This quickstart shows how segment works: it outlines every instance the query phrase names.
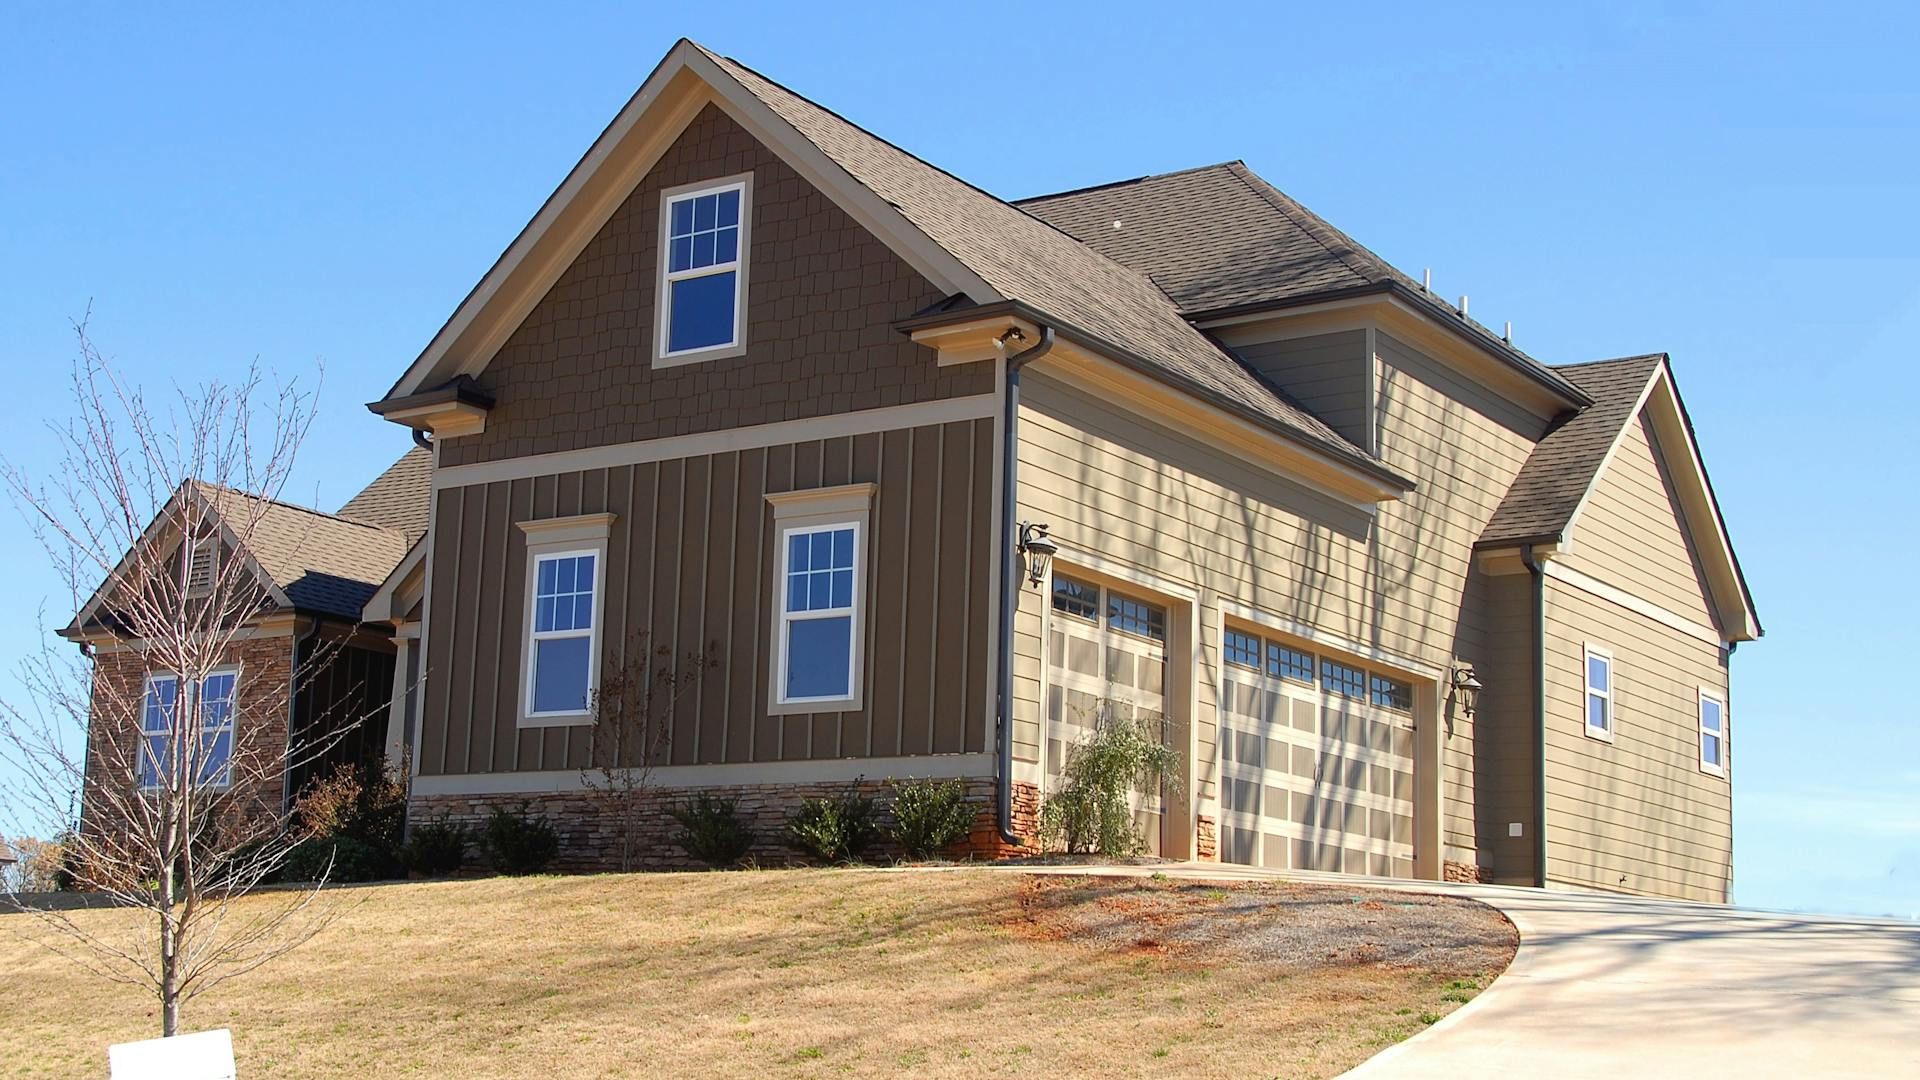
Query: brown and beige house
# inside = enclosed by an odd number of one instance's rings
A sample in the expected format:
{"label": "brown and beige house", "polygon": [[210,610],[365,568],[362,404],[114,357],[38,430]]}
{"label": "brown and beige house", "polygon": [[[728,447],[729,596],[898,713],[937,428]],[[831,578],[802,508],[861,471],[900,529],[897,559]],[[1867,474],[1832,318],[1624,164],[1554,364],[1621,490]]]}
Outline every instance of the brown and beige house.
{"label": "brown and beige house", "polygon": [[1552,367],[1528,356],[1235,162],[1012,202],[981,191],[735,61],[679,41],[373,411],[431,441],[424,533],[370,593],[361,617],[395,645],[389,748],[410,750],[413,813],[468,817],[524,802],[554,819],[575,865],[605,856],[582,771],[596,761],[593,690],[634,644],[720,658],[681,689],[655,780],[668,798],[700,788],[737,793],[764,835],[804,796],[899,776],[962,778],[982,802],[979,854],[1031,848],[1037,811],[1075,740],[1113,710],[1157,717],[1184,766],[1139,804],[1150,847],[1159,854],[1285,868],[1542,884],[1726,900],[1731,882],[1731,650],[1762,633],[1664,355]]}

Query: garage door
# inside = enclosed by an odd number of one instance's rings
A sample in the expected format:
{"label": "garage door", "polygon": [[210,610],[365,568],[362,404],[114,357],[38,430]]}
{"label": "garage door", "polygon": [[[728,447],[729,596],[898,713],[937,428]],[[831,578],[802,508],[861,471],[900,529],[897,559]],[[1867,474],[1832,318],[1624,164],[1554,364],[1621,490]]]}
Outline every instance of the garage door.
{"label": "garage door", "polygon": [[[1148,718],[1159,723],[1162,740],[1166,735],[1166,608],[1141,597],[1057,572],[1053,576],[1052,610],[1048,622],[1044,751],[1046,791],[1057,791],[1061,771],[1073,746],[1107,718]],[[1136,816],[1151,852],[1160,851],[1162,803],[1159,791],[1134,793]]]}
{"label": "garage door", "polygon": [[1229,627],[1224,638],[1220,718],[1219,851],[1222,861],[1271,867],[1410,876],[1413,868],[1413,725],[1411,684],[1389,674],[1336,660],[1251,631]]}

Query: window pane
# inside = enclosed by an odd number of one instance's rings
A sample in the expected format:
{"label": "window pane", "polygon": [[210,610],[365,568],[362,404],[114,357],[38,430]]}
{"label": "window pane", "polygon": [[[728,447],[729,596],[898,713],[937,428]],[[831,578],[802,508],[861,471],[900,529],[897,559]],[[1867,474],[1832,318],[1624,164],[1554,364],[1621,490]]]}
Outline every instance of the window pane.
{"label": "window pane", "polygon": [[1721,740],[1717,735],[1705,734],[1702,738],[1702,762],[1707,765],[1717,767],[1721,765]]}
{"label": "window pane", "polygon": [[719,263],[733,262],[738,256],[738,232],[736,228],[725,228],[718,231],[715,235],[715,245],[714,262]]}
{"label": "window pane", "polygon": [[669,269],[674,272],[683,271],[689,269],[693,266],[693,242],[691,236],[680,236],[672,241],[670,250],[669,263]]}
{"label": "window pane", "polygon": [[850,569],[853,565],[854,533],[852,529],[835,530],[832,536],[832,548],[831,565],[837,569]]}
{"label": "window pane", "polygon": [[551,595],[554,590],[556,567],[555,560],[544,560],[539,563],[537,574],[537,595]]}
{"label": "window pane", "polygon": [[169,730],[177,695],[177,681],[171,678],[153,680],[149,683],[143,713],[143,730],[149,732],[165,732]]}
{"label": "window pane", "polygon": [[1097,618],[1098,608],[1098,586],[1056,573],[1053,578],[1052,604],[1055,610],[1087,619]]}
{"label": "window pane", "polygon": [[166,770],[168,740],[165,734],[153,736],[148,736],[142,739],[142,751],[138,765],[139,783],[143,786],[158,786],[161,777]]}
{"label": "window pane", "polygon": [[231,725],[235,676],[228,673],[209,676],[204,682],[200,701],[202,730],[216,730]]}
{"label": "window pane", "polygon": [[575,588],[577,592],[590,593],[594,587],[595,573],[595,557],[591,555],[583,555],[576,558],[576,573]]}
{"label": "window pane", "polygon": [[1366,695],[1366,682],[1365,673],[1359,669],[1329,660],[1323,661],[1322,670],[1326,690],[1352,699],[1364,699]]}
{"label": "window pane", "polygon": [[1313,658],[1311,654],[1270,642],[1268,649],[1268,670],[1270,674],[1311,684],[1314,680]]}
{"label": "window pane", "polygon": [[676,236],[682,236],[690,232],[693,226],[693,198],[675,201],[671,206],[671,235]]}
{"label": "window pane", "polygon": [[701,232],[694,235],[692,239],[692,267],[704,267],[713,265],[715,261],[715,235],[711,232]]}
{"label": "window pane", "polygon": [[822,610],[832,606],[831,595],[831,574],[827,572],[817,572],[809,574],[809,599],[807,607],[810,610]]}
{"label": "window pane", "polygon": [[1610,663],[1606,658],[1595,655],[1589,655],[1587,659],[1589,689],[1606,694],[1610,689]]}
{"label": "window pane", "polygon": [[541,640],[535,643],[533,712],[557,712],[582,711],[586,708],[589,670],[589,639],[584,636]]}
{"label": "window pane", "polygon": [[1588,694],[1588,725],[1597,731],[1610,731],[1610,718],[1608,714],[1607,700],[1604,696],[1597,694]]}
{"label": "window pane", "polygon": [[718,199],[716,195],[705,195],[697,197],[694,201],[694,213],[693,228],[697,231],[714,229]]}
{"label": "window pane", "polygon": [[838,608],[851,606],[852,602],[852,595],[853,575],[851,570],[837,570],[832,573],[832,595],[831,600],[832,606]]}
{"label": "window pane", "polygon": [[788,624],[787,682],[786,693],[787,698],[842,697],[849,695],[848,675],[851,653],[851,616],[796,620]]}
{"label": "window pane", "polygon": [[1257,668],[1259,664],[1260,650],[1259,638],[1233,630],[1226,630],[1224,650],[1226,662],[1242,666]]}
{"label": "window pane", "polygon": [[230,730],[224,730],[215,734],[203,736],[200,753],[199,782],[203,784],[224,784],[228,782],[227,769],[231,755],[233,734]]}
{"label": "window pane", "polygon": [[1702,699],[1701,708],[1701,726],[1709,731],[1718,732],[1721,728],[1720,706],[1718,702],[1710,699]]}
{"label": "window pane", "polygon": [[669,350],[673,352],[727,344],[734,340],[734,294],[735,272],[727,271],[673,282],[669,331]]}
{"label": "window pane", "polygon": [[739,215],[740,190],[730,190],[720,193],[717,197],[718,202],[717,225],[722,226],[738,225]]}
{"label": "window pane", "polygon": [[1371,675],[1370,680],[1370,698],[1373,704],[1403,711],[1410,711],[1413,706],[1411,684],[1379,675]]}
{"label": "window pane", "polygon": [[1165,632],[1164,610],[1157,606],[1118,594],[1110,593],[1108,608],[1109,623],[1114,629],[1143,636],[1156,640],[1164,640]]}

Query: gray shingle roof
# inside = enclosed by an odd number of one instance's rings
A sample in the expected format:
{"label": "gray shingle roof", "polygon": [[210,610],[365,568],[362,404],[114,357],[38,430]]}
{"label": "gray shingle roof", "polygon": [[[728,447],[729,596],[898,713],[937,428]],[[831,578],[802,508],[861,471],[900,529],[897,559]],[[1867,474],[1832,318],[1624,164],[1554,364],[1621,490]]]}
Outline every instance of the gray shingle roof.
{"label": "gray shingle roof", "polygon": [[207,496],[229,525],[259,514],[251,536],[246,539],[246,551],[298,609],[358,620],[366,602],[412,546],[406,531],[379,526],[223,488],[211,488]]}
{"label": "gray shingle roof", "polygon": [[405,532],[411,543],[425,534],[428,521],[428,503],[432,471],[432,453],[427,449],[416,447],[410,449],[370,484],[338,510],[338,515]]}
{"label": "gray shingle roof", "polygon": [[1625,425],[1635,417],[1635,407],[1650,380],[1665,361],[1664,355],[1653,354],[1563,366],[1555,369],[1595,399],[1595,404],[1566,421],[1537,444],[1481,536],[1479,547],[1559,536],[1594,481],[1606,455]]}
{"label": "gray shingle roof", "polygon": [[1133,353],[1180,382],[1266,420],[1308,445],[1392,475],[1378,459],[1349,441],[1234,358],[1184,318],[1178,305],[1141,270],[1130,268],[1047,223],[931,165],[743,65],[707,51],[711,59],[860,183],[894,206],[911,223],[1005,298],[1016,300]]}
{"label": "gray shingle roof", "polygon": [[1287,302],[1347,290],[1393,285],[1411,303],[1467,332],[1475,341],[1537,377],[1559,382],[1553,371],[1474,320],[1251,171],[1243,162],[1236,161],[1016,201],[1016,205],[1104,254],[1151,277],[1188,314]]}

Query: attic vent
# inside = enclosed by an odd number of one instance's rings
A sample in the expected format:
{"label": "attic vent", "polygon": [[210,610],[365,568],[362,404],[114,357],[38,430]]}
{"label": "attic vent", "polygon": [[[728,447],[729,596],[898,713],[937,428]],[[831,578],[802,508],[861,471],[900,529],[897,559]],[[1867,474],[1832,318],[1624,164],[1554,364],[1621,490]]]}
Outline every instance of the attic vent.
{"label": "attic vent", "polygon": [[187,593],[204,593],[212,588],[214,576],[217,546],[209,541],[192,545],[185,573]]}

